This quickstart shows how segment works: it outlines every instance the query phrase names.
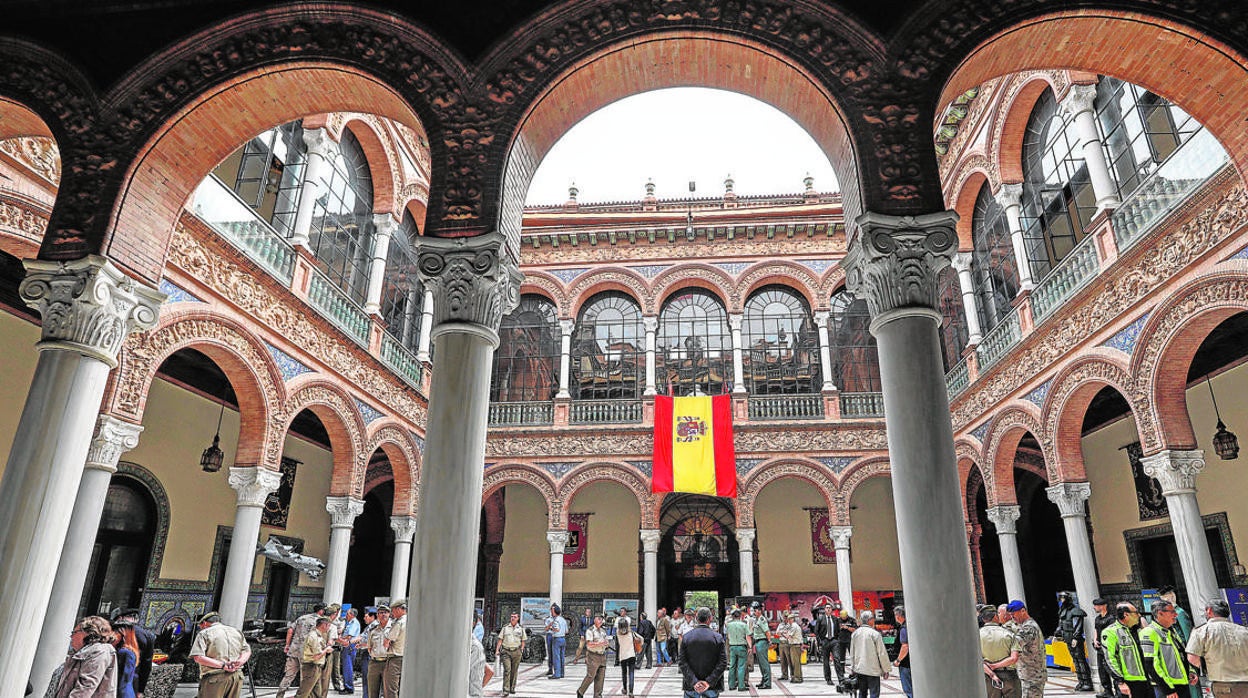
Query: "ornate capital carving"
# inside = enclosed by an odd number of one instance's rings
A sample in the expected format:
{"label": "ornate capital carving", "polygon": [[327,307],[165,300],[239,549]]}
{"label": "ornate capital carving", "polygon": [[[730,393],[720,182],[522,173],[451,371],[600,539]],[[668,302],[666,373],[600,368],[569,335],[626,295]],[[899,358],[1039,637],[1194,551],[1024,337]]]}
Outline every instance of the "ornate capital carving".
{"label": "ornate capital carving", "polygon": [[973,254],[969,252],[960,252],[953,255],[951,259],[951,264],[958,274],[965,274],[970,273],[973,259]]}
{"label": "ornate capital carving", "polygon": [[42,339],[36,347],[40,350],[57,349],[77,352],[115,367],[122,342],[131,331],[148,329],[156,325],[159,309],[166,295],[132,280],[105,258],[94,255],[66,262],[39,260],[24,260],[27,275],[18,288],[25,302],[40,313],[43,321]]}
{"label": "ornate capital carving", "polygon": [[394,232],[398,230],[400,223],[390,214],[386,213],[384,214],[375,214],[373,217],[375,241],[375,248],[380,238],[386,238],[387,240],[393,236]]}
{"label": "ornate capital carving", "polygon": [[501,318],[518,305],[520,287],[523,277],[516,264],[507,254],[505,238],[496,232],[467,238],[440,238],[422,237],[419,246],[418,266],[422,283],[433,292],[434,337],[446,331],[475,332],[497,346]]}
{"label": "ornate capital carving", "polygon": [[355,519],[364,511],[364,500],[343,496],[331,496],[326,498],[326,509],[331,519],[331,528],[349,528],[353,527]]}
{"label": "ornate capital carving", "polygon": [[412,543],[417,527],[417,521],[414,517],[400,516],[393,516],[390,521],[391,527],[395,534],[395,543]]}
{"label": "ornate capital carving", "polygon": [[743,322],[743,313],[729,313],[728,317],[730,329],[734,332],[739,332],[742,330]]}
{"label": "ornate capital carving", "polygon": [[569,337],[575,329],[575,320],[569,319],[560,319],[559,324],[563,337]]}
{"label": "ornate capital carving", "polygon": [[659,318],[656,316],[643,316],[643,325],[647,333],[652,333],[657,331],[659,323]]}
{"label": "ornate capital carving", "polygon": [[751,551],[756,537],[756,528],[740,528],[736,530],[736,538],[738,542],[739,550],[744,551]]}
{"label": "ornate capital carving", "polygon": [[1058,506],[1060,514],[1063,518],[1085,516],[1085,503],[1090,496],[1090,482],[1066,482],[1047,488],[1046,492],[1049,499]]}
{"label": "ornate capital carving", "polygon": [[1165,450],[1156,454],[1143,457],[1141,461],[1145,474],[1158,480],[1161,485],[1163,495],[1195,493],[1195,477],[1205,468],[1205,460],[1202,450],[1177,451]]}
{"label": "ornate capital carving", "polygon": [[229,485],[237,491],[238,495],[237,505],[259,507],[264,505],[269,494],[277,489],[281,481],[281,473],[263,468],[254,466],[250,467],[230,467],[228,481]]}
{"label": "ornate capital carving", "polygon": [[851,291],[865,299],[873,317],[902,308],[935,308],[937,304],[937,274],[948,263],[957,243],[956,224],[958,217],[954,211],[917,216],[893,216],[867,212],[856,220],[859,231],[842,263],[846,270],[846,281]]}
{"label": "ornate capital carving", "polygon": [[306,147],[308,157],[317,156],[328,160],[332,157],[336,144],[329,135],[327,129],[323,128],[309,129],[303,130],[302,135],[303,140]]}
{"label": "ornate capital carving", "polygon": [[1019,506],[1015,505],[998,505],[998,506],[987,508],[986,513],[989,520],[996,528],[998,534],[1017,534],[1017,522],[1021,514],[1021,510]]}
{"label": "ornate capital carving", "polygon": [[137,446],[140,433],[144,430],[143,426],[123,421],[109,415],[102,415],[98,418],[96,431],[89,448],[84,468],[101,470],[111,473],[116,472],[121,455]]}
{"label": "ornate capital carving", "polygon": [[995,200],[1002,208],[1017,207],[1021,206],[1021,200],[1023,187],[1021,183],[1012,183],[1008,184],[1003,184],[994,196]]}
{"label": "ornate capital carving", "polygon": [[834,543],[834,547],[839,550],[842,549],[849,549],[853,530],[852,526],[833,526],[829,528],[829,533]]}
{"label": "ornate capital carving", "polygon": [[657,553],[661,538],[661,531],[657,529],[640,529],[640,539],[642,544],[643,552],[648,553]]}
{"label": "ornate capital carving", "polygon": [[823,330],[827,329],[830,316],[830,311],[815,311],[814,316],[815,324],[819,329]]}
{"label": "ornate capital carving", "polygon": [[1073,85],[1059,106],[1065,119],[1069,120],[1073,119],[1083,112],[1093,112],[1097,88],[1093,85]]}
{"label": "ornate capital carving", "polygon": [[546,535],[550,548],[551,555],[560,554],[564,554],[571,535],[569,531],[564,530],[562,531],[548,531]]}

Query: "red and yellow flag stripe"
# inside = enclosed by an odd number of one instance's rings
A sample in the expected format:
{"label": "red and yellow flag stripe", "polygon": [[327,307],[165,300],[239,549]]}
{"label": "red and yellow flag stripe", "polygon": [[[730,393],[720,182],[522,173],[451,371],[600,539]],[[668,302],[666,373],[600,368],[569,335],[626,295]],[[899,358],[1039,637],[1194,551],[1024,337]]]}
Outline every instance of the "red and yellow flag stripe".
{"label": "red and yellow flag stripe", "polygon": [[724,497],[737,497],[735,450],[733,440],[731,395],[683,397],[657,396],[655,404],[655,426],[652,491],[656,493],[667,492],[688,492]]}

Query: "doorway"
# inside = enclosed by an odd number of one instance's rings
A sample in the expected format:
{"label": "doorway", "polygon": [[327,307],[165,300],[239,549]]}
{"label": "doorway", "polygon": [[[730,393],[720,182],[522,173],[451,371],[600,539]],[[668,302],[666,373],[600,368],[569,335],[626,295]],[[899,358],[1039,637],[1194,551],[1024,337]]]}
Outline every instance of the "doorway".
{"label": "doorway", "polygon": [[110,481],[79,610],[79,617],[98,613],[106,615],[118,609],[137,607],[147,579],[157,524],[156,501],[141,482],[122,474],[115,474]]}
{"label": "doorway", "polygon": [[[663,533],[659,549],[659,605],[668,608],[684,605],[686,597],[692,593],[712,593],[717,602],[736,595],[739,584],[738,548],[735,533],[735,516],[730,499],[691,494],[674,494],[666,499],[660,519],[660,529]],[[718,618],[721,609],[714,607]]]}

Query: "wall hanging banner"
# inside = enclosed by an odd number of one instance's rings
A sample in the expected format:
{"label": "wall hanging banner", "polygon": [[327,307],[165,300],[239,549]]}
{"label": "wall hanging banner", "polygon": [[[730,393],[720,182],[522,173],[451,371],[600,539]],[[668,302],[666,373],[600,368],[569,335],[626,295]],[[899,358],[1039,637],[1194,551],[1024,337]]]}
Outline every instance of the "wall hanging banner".
{"label": "wall hanging banner", "polygon": [[564,559],[564,567],[571,569],[585,569],[588,565],[587,547],[588,541],[588,525],[590,513],[573,513],[568,515],[568,523],[569,539],[565,548]]}
{"label": "wall hanging banner", "polygon": [[268,495],[262,513],[262,524],[284,530],[287,526],[297,467],[302,462],[282,456],[280,465],[281,480],[278,489]]}
{"label": "wall hanging banner", "polygon": [[827,508],[809,508],[812,555],[812,563],[817,564],[834,564],[836,560],[835,555],[835,546],[830,536],[831,521]]}
{"label": "wall hanging banner", "polygon": [[1142,455],[1142,448],[1138,441],[1123,447],[1128,456],[1135,485],[1140,520],[1144,521],[1169,517],[1168,507],[1159,482],[1145,473],[1141,461]]}
{"label": "wall hanging banner", "polygon": [[652,491],[656,493],[669,492],[685,492],[724,497],[737,497],[735,451],[733,440],[731,395],[682,397],[657,396],[655,400],[655,425]]}

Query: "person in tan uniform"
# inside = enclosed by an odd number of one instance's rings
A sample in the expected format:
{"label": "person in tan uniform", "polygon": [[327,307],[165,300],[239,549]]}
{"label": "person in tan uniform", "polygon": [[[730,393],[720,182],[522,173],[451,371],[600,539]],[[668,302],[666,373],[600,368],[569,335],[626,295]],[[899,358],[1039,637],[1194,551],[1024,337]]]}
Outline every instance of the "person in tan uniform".
{"label": "person in tan uniform", "polygon": [[496,654],[501,661],[503,676],[503,697],[516,692],[515,685],[527,636],[527,630],[519,624],[520,616],[518,612],[511,612],[509,623],[499,631]]}
{"label": "person in tan uniform", "polygon": [[390,656],[385,663],[385,670],[383,676],[383,692],[384,698],[398,698],[399,688],[402,674],[403,658],[405,645],[407,602],[401,599],[391,604],[391,612],[392,620],[386,632],[385,641],[385,649]]}
{"label": "person in tan uniform", "polygon": [[381,698],[384,680],[384,672],[390,656],[385,646],[385,639],[390,623],[390,608],[385,605],[381,605],[376,608],[377,618],[376,625],[369,630],[364,640],[369,657],[369,661],[365,679],[366,683],[365,695],[369,698]]}
{"label": "person in tan uniform", "polygon": [[803,633],[794,613],[789,612],[784,615],[784,622],[779,625],[777,629],[780,640],[780,650],[787,654],[790,671],[790,683],[803,683],[803,678],[801,656],[804,645]]}
{"label": "person in tan uniform", "polygon": [[333,647],[329,640],[330,619],[320,616],[315,623],[314,629],[306,635],[300,650],[301,667],[299,688],[295,698],[325,698],[327,685],[324,679],[328,662],[327,658],[333,651]]}
{"label": "person in tan uniform", "polygon": [[242,682],[242,668],[251,656],[250,648],[239,630],[221,623],[221,616],[212,611],[200,618],[199,631],[190,651],[190,656],[200,667],[199,698],[239,698]]}
{"label": "person in tan uniform", "polygon": [[326,629],[326,640],[332,651],[322,666],[321,685],[321,696],[328,695],[337,657],[333,653],[333,649],[337,647],[340,634],[340,616],[341,606],[337,604],[331,604],[326,607],[324,616],[329,623]]}

